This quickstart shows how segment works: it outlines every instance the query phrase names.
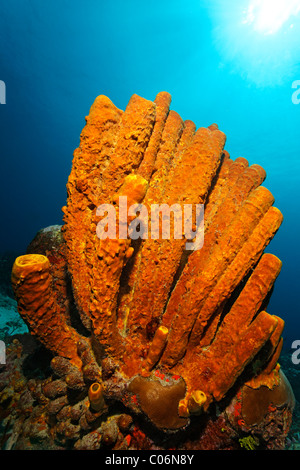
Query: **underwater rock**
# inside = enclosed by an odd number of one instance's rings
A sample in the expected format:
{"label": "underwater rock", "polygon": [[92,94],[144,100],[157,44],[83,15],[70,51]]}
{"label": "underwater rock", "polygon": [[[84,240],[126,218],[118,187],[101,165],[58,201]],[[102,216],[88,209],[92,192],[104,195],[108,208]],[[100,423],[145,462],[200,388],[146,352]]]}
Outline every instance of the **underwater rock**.
{"label": "underwater rock", "polygon": [[[153,102],[133,95],[123,113],[105,95],[97,97],[86,120],[67,185],[68,199],[64,209],[64,225],[51,227],[39,232],[25,255],[17,258],[12,270],[12,282],[20,314],[31,332],[52,355],[51,370],[47,378],[29,382],[36,410],[28,427],[21,411],[13,417],[18,424],[19,437],[14,443],[14,447],[45,443],[45,448],[102,449],[237,449],[243,446],[276,449],[283,448],[291,421],[294,403],[293,394],[278,364],[282,345],[283,319],[266,312],[269,297],[282,265],[276,256],[263,252],[282,222],[282,213],[274,205],[274,197],[262,184],[267,174],[259,165],[251,165],[243,158],[232,159],[224,148],[226,137],[215,124],[197,129],[192,121],[183,121],[175,111],[169,109],[171,96],[162,91]],[[186,206],[204,205],[204,245],[201,249],[186,248],[186,241],[198,241],[195,229],[186,238],[175,235],[175,218],[171,218],[169,237],[129,237],[135,217],[130,213],[125,223],[122,217],[122,201],[125,196],[128,206],[142,204],[149,215],[154,204],[176,205],[184,212]],[[102,218],[96,210],[102,203],[114,208],[117,225],[124,236],[99,238],[98,225]],[[140,228],[147,220],[140,218]],[[254,433],[255,439],[244,439]],[[252,403],[260,404],[259,411]]]}

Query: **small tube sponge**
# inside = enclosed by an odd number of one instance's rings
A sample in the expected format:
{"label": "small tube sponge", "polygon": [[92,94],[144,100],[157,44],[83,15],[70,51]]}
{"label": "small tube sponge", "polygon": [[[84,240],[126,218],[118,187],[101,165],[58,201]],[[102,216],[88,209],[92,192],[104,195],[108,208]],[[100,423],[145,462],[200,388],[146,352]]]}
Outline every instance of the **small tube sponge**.
{"label": "small tube sponge", "polygon": [[156,331],[148,352],[145,362],[144,367],[147,370],[151,370],[155,365],[157,363],[161,356],[167,340],[169,329],[164,326],[160,326]]}
{"label": "small tube sponge", "polygon": [[203,391],[199,390],[195,390],[195,391],[190,394],[192,395],[187,395],[184,399],[180,400],[178,408],[178,412],[179,416],[183,417],[187,417],[191,414],[196,414],[194,415],[200,414],[203,410],[203,406],[205,403],[207,399],[206,395]]}
{"label": "small tube sponge", "polygon": [[89,399],[91,408],[95,411],[100,411],[104,408],[105,404],[103,393],[103,386],[98,382],[94,382],[90,387],[88,393],[88,395]]}

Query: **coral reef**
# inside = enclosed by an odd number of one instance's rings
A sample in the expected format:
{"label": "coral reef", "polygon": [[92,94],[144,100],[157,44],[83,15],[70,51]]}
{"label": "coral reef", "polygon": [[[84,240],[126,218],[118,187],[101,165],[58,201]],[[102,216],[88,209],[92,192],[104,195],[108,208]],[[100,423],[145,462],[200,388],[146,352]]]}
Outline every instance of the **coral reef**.
{"label": "coral reef", "polygon": [[[5,445],[10,448],[25,448],[36,445],[51,448],[95,449],[106,447],[117,449],[195,449],[284,448],[292,417],[294,397],[290,386],[278,363],[282,346],[283,319],[266,312],[269,297],[281,268],[281,262],[276,256],[263,252],[282,222],[282,213],[274,205],[274,197],[262,184],[267,174],[259,165],[249,165],[245,158],[232,159],[224,148],[226,137],[215,124],[197,129],[193,122],[184,120],[170,108],[171,96],[163,91],[152,102],[133,94],[124,112],[120,110],[105,96],[97,97],[86,120],[67,185],[67,205],[63,208],[65,224],[41,231],[23,256],[17,257],[12,270],[12,283],[20,314],[44,351],[52,354],[49,371],[44,377],[29,379],[22,394],[30,398],[28,408],[35,410],[30,415],[14,410],[14,425]],[[148,215],[154,205],[177,206],[184,212],[186,205],[192,207],[193,231],[179,238],[175,232],[175,213],[171,219],[169,236],[145,237],[146,218],[136,218],[142,204]],[[186,249],[186,240],[195,241],[195,206],[204,204],[204,246],[200,249]],[[119,233],[115,238],[99,236],[99,224],[110,207],[114,208]],[[127,206],[138,210],[124,221],[122,216],[124,196]],[[128,234],[138,219],[140,238],[130,238]],[[11,408],[13,401],[1,398],[0,402]],[[105,205],[103,214],[98,211],[99,205]],[[148,224],[154,227],[154,218]]]}

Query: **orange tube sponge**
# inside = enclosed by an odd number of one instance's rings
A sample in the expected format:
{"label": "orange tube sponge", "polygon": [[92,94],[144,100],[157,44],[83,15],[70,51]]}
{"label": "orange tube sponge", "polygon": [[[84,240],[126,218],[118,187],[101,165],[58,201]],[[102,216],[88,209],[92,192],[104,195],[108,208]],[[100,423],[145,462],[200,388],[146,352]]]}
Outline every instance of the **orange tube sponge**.
{"label": "orange tube sponge", "polygon": [[[91,291],[89,306],[89,310],[93,325],[94,332],[104,346],[109,348],[111,352],[117,352],[120,348],[120,337],[116,329],[117,325],[116,313],[117,303],[117,295],[119,290],[121,273],[124,265],[133,253],[133,249],[130,247],[131,241],[129,237],[123,239],[118,237],[114,239],[107,238],[102,240],[98,239],[94,242],[97,255],[97,262],[90,270],[92,277],[90,281]],[[139,175],[130,174],[125,178],[124,183],[117,194],[117,196],[126,196],[128,206],[141,202],[145,194],[147,185],[147,181]],[[119,225],[119,208],[116,204],[116,220]]]}
{"label": "orange tube sponge", "polygon": [[105,404],[103,392],[103,386],[98,382],[96,382],[91,385],[89,389],[88,394],[89,399],[91,408],[96,412],[100,411],[104,408]]}
{"label": "orange tube sponge", "polygon": [[[170,109],[171,95],[162,91],[152,102],[133,94],[124,112],[103,95],[96,98],[81,135],[79,148],[75,150],[72,170],[67,184],[68,198],[64,213],[63,244],[55,271],[51,266],[51,259],[36,254],[17,258],[12,273],[12,280],[20,312],[30,329],[48,349],[57,355],[52,361],[53,371],[64,379],[67,388],[80,392],[89,386],[90,411],[85,414],[86,425],[91,424],[105,409],[104,396],[112,395],[136,413],[144,413],[157,428],[165,430],[185,428],[189,423],[189,416],[207,411],[211,403],[222,400],[239,380],[251,388],[262,382],[272,386],[278,382],[278,361],[282,345],[283,320],[265,312],[266,302],[281,268],[281,260],[263,252],[282,222],[282,213],[274,205],[274,197],[262,184],[266,176],[265,170],[258,165],[250,165],[243,156],[233,160],[224,148],[226,137],[215,124],[197,129],[192,121],[184,121],[176,111]],[[186,204],[192,210],[193,228],[189,237],[198,240],[195,230],[196,205],[204,205],[204,246],[193,251],[187,244]],[[82,326],[76,313],[76,308],[90,336],[83,338],[70,326],[71,322],[81,331]],[[60,382],[54,383],[47,394],[60,393]],[[69,297],[70,322],[64,312],[66,305],[64,297]],[[68,273],[71,282],[74,299],[65,280]],[[168,226],[162,237],[162,222],[167,222]],[[147,233],[141,229],[144,223]]]}
{"label": "orange tube sponge", "polygon": [[[163,198],[167,179],[170,169],[181,153],[191,140],[196,126],[190,122],[184,124],[180,116],[176,112],[171,110],[167,118],[163,132],[160,147],[154,164],[155,170],[150,181],[143,203],[150,214],[151,208],[151,204],[160,202]],[[139,288],[139,280],[140,273],[144,270],[145,264],[149,266],[155,262],[155,258],[146,258],[150,248],[155,241],[145,240],[141,248],[137,254],[128,273],[128,285],[130,288],[121,293],[120,303],[118,312],[119,322],[119,327],[124,335],[127,328],[128,314],[133,301],[136,288]],[[140,311],[140,318],[143,317],[143,311]],[[150,220],[149,231],[151,227],[151,222]]]}
{"label": "orange tube sponge", "polygon": [[207,399],[206,394],[201,390],[194,390],[189,396],[189,394],[183,399],[179,402],[178,408],[178,412],[179,416],[186,417],[190,416],[190,414],[199,414],[202,412]]}
{"label": "orange tube sponge", "polygon": [[240,174],[241,174],[248,165],[247,160],[240,157],[234,161],[228,156],[223,153],[223,157],[215,183],[212,188],[209,194],[205,209],[205,227],[207,228],[223,202],[231,188],[235,183]]}
{"label": "orange tube sponge", "polygon": [[220,278],[213,291],[212,295],[208,297],[198,316],[193,328],[190,345],[194,344],[198,344],[208,321],[216,310],[228,296],[238,285],[249,272],[251,268],[255,265],[262,254],[265,248],[274,236],[281,224],[283,219],[281,212],[276,207],[271,207],[257,225],[237,255],[232,263]]}
{"label": "orange tube sponge", "polygon": [[162,355],[163,349],[166,343],[168,334],[168,330],[165,326],[160,326],[156,331],[153,339],[151,344],[150,345],[147,356],[145,362],[145,366],[144,364],[145,369],[150,370],[153,368],[158,361],[161,355]]}
{"label": "orange tube sponge", "polygon": [[156,111],[155,122],[152,134],[147,147],[141,164],[138,170],[138,174],[147,180],[151,178],[157,154],[161,141],[162,134],[169,111],[169,107],[171,102],[171,95],[166,92],[160,92],[156,97],[154,101],[156,105]]}
{"label": "orange tube sponge", "polygon": [[207,268],[206,263],[209,263],[209,257],[212,251],[232,221],[244,201],[253,189],[257,188],[262,182],[265,177],[265,173],[263,169],[257,165],[253,165],[248,168],[248,163],[244,158],[240,158],[233,162],[227,160],[222,164],[218,178],[210,195],[205,210],[205,227],[204,246],[199,250],[194,251],[189,257],[185,267],[177,284],[172,294],[167,310],[164,314],[163,323],[169,327],[171,319],[173,315],[173,305],[177,305],[184,296],[191,276],[191,272],[196,272],[200,273]]}
{"label": "orange tube sponge", "polygon": [[[143,246],[144,250],[142,268],[136,282],[136,287],[132,298],[128,320],[128,329],[133,333],[138,330],[142,332],[141,337],[145,336],[146,325],[151,321],[158,321],[162,314],[174,276],[179,265],[185,246],[186,239],[175,239],[171,229],[171,239],[147,240]],[[164,193],[165,197],[164,202],[170,206],[174,204],[199,204],[204,203],[213,178],[219,165],[225,141],[225,135],[219,131],[212,132],[205,128],[200,128],[195,134],[191,144],[187,147],[170,172]]]}
{"label": "orange tube sponge", "polygon": [[254,357],[270,337],[277,324],[277,318],[270,315],[265,312],[260,312],[259,314],[240,337],[233,350],[229,350],[225,356],[222,366],[210,382],[210,389],[215,399],[218,401],[222,398],[232,385],[245,367]]}
{"label": "orange tube sponge", "polygon": [[12,284],[18,304],[18,309],[20,314],[32,333],[51,351],[56,354],[67,358],[75,365],[80,365],[81,362],[77,354],[77,342],[81,336],[72,328],[67,325],[64,316],[60,310],[51,286],[50,265],[48,258],[42,255],[31,254],[18,257],[15,261],[12,271]]}
{"label": "orange tube sponge", "polygon": [[83,324],[89,329],[90,325],[88,306],[90,296],[89,275],[87,264],[87,255],[86,238],[91,228],[93,212],[98,204],[101,175],[108,163],[118,135],[121,117],[123,113],[106,96],[100,95],[95,100],[86,119],[86,125],[82,131],[80,138],[80,145],[74,152],[73,164],[67,185],[68,198],[67,205],[63,208],[65,225],[63,227],[63,233],[66,244],[66,254],[69,272],[72,278],[72,286],[75,299]]}
{"label": "orange tube sponge", "polygon": [[[226,315],[225,315],[216,332],[213,340],[210,345],[207,337],[210,331],[207,330],[201,342],[195,349],[192,355],[201,354],[197,372],[199,376],[203,376],[203,380],[205,380],[205,371],[209,368],[211,373],[215,373],[222,364],[224,357],[224,352],[230,349],[249,325],[261,307],[263,302],[270,291],[280,271],[282,263],[278,258],[270,254],[264,254],[239,295]],[[276,335],[273,347],[275,348],[280,338]],[[275,336],[275,332],[280,335],[278,327],[271,337]],[[282,325],[281,320],[278,324]],[[192,356],[189,360],[193,361]]]}
{"label": "orange tube sponge", "polygon": [[109,163],[103,173],[100,186],[101,191],[99,203],[110,203],[112,197],[121,187],[124,182],[124,178],[129,174],[136,171],[141,163],[152,133],[155,121],[156,109],[155,103],[133,94],[122,116],[120,124],[120,129],[115,143],[115,147],[110,157]]}
{"label": "orange tube sponge", "polygon": [[191,260],[195,265],[197,262],[197,268],[200,272],[207,261],[212,249],[218,240],[223,236],[224,232],[252,190],[260,186],[265,178],[265,171],[259,165],[253,165],[245,169],[240,173],[232,170],[239,170],[243,167],[243,163],[235,162],[230,168],[228,179],[227,177],[226,181],[227,193],[223,200],[219,197],[218,201],[214,202],[215,217],[207,218],[207,212],[206,210],[205,243],[202,249],[192,254]]}
{"label": "orange tube sponge", "polygon": [[[180,142],[190,140],[194,130],[194,126],[187,125],[188,132],[184,133],[184,124],[180,116],[175,111],[170,111],[166,121],[159,150],[155,162],[155,171],[150,181],[143,203],[150,214],[151,208],[151,204],[155,202],[160,202],[164,194],[166,181],[168,173],[173,162],[178,156],[180,151],[179,146]],[[145,239],[143,245],[137,254],[129,271],[128,278],[128,285],[132,289],[126,289],[124,293],[121,292],[120,306],[118,311],[119,323],[119,327],[124,335],[127,328],[128,315],[135,291],[138,286],[138,280],[140,272],[144,269],[144,260],[145,252],[147,253],[149,249],[149,241]],[[143,317],[143,311],[141,311],[139,316]],[[149,259],[149,263],[153,263],[154,260]],[[151,227],[151,222],[150,220],[149,231]]]}
{"label": "orange tube sponge", "polygon": [[[168,343],[162,359],[167,366],[175,365],[177,361],[183,357],[187,347],[191,330],[193,327],[193,334],[197,339],[202,334],[203,330],[211,316],[211,311],[202,314],[202,308],[205,300],[216,303],[215,307],[219,306],[218,301],[220,297],[208,296],[210,292],[220,281],[235,259],[239,252],[250,236],[263,215],[267,212],[274,201],[272,194],[265,188],[259,187],[251,193],[242,206],[229,226],[218,244],[214,245],[213,251],[204,269],[195,273],[186,284],[185,295],[176,302],[172,298],[176,293],[177,286],[175,287],[162,320],[162,324],[166,324],[164,319],[170,317],[170,312],[174,312]],[[244,268],[245,258],[238,269]],[[189,265],[186,269],[194,271],[193,266]],[[262,235],[264,241],[268,239]],[[234,276],[237,270],[233,270]],[[232,279],[230,274],[228,281]],[[193,344],[197,344],[196,338]],[[193,288],[197,284],[197,289]]]}
{"label": "orange tube sponge", "polygon": [[262,257],[250,277],[245,286],[229,311],[225,316],[219,328],[213,343],[210,348],[210,351],[214,351],[214,362],[218,362],[216,355],[216,350],[220,350],[219,359],[223,356],[223,351],[226,350],[237,340],[241,333],[251,322],[254,316],[258,311],[273,286],[275,281],[281,270],[282,262],[274,255],[266,253]]}

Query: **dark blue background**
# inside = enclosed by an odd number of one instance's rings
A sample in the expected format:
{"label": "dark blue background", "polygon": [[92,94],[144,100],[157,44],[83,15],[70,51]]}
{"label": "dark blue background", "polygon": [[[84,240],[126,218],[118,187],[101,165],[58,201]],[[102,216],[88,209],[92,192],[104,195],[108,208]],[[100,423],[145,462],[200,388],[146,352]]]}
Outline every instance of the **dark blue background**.
{"label": "dark blue background", "polygon": [[169,91],[173,96],[172,106],[183,118],[193,120],[198,127],[216,122],[227,135],[226,147],[233,158],[242,156],[265,167],[268,176],[265,185],[272,191],[285,218],[283,226],[267,249],[283,260],[283,266],[268,311],[285,319],[287,344],[300,337],[299,304],[299,229],[298,202],[300,141],[299,137],[300,107],[292,103],[292,82],[300,78],[298,56],[294,40],[300,30],[265,36],[245,30],[238,19],[247,2],[194,1],[147,1],[11,0],[0,5],[0,79],[6,83],[6,105],[0,105],[1,142],[1,251],[14,250],[23,252],[39,228],[63,222],[61,208],[66,202],[66,183],[71,167],[73,150],[78,146],[80,133],[85,123],[84,118],[97,95],[104,94],[123,110],[133,92],[153,101],[158,91]]}

